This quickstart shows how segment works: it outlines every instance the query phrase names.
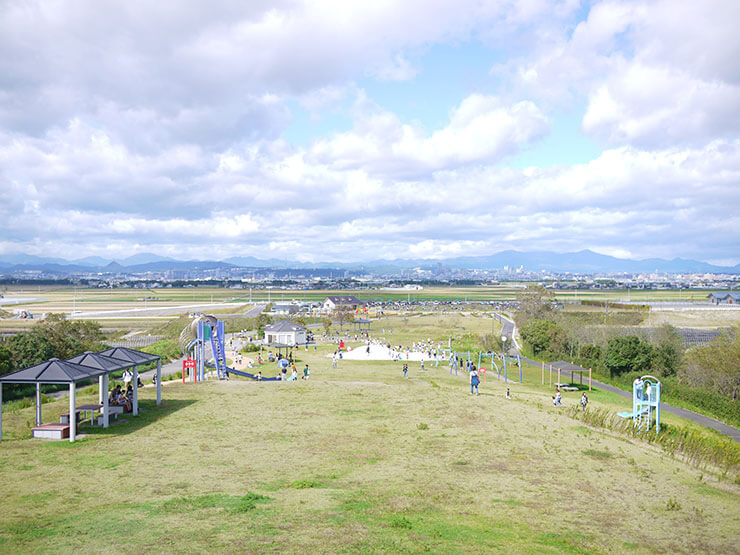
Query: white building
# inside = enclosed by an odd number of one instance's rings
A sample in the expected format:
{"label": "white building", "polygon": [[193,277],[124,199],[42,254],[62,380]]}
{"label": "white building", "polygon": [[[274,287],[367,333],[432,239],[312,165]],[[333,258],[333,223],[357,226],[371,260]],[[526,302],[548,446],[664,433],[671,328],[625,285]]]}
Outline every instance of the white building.
{"label": "white building", "polygon": [[265,338],[265,343],[270,344],[293,345],[302,345],[306,343],[306,327],[285,320],[264,326]]}
{"label": "white building", "polygon": [[322,306],[322,310],[325,312],[331,312],[339,308],[345,310],[355,310],[364,303],[354,296],[348,295],[346,296],[331,296],[327,297]]}

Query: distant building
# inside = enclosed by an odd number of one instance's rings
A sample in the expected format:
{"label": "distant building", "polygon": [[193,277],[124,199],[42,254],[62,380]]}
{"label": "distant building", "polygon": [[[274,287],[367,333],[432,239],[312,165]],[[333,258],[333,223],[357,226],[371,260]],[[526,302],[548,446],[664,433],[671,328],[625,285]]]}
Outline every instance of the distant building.
{"label": "distant building", "polygon": [[331,312],[337,309],[350,310],[355,310],[359,307],[365,304],[354,296],[348,295],[346,296],[331,296],[327,297],[322,306],[323,312]]}
{"label": "distant building", "polygon": [[299,305],[295,303],[274,303],[272,308],[272,312],[276,314],[284,315],[288,315],[296,313],[299,309]]}
{"label": "distant building", "polygon": [[265,338],[265,342],[268,344],[294,345],[301,345],[306,343],[306,327],[285,320],[264,326]]}
{"label": "distant building", "polygon": [[708,295],[708,298],[712,304],[740,304],[740,292],[726,291],[721,292],[715,292]]}

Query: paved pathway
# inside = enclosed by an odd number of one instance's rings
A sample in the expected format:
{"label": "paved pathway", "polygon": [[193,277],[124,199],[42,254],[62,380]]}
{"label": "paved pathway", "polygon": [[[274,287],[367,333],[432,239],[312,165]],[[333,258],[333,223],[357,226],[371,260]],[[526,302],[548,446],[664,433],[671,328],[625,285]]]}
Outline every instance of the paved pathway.
{"label": "paved pathway", "polygon": [[[734,427],[717,420],[687,409],[676,407],[666,403],[661,403],[661,409],[665,412],[682,417],[704,426],[708,427],[728,436],[737,442],[740,442],[740,430]],[[633,398],[631,393],[611,385],[592,379],[593,386],[629,399]],[[504,323],[504,331],[501,332],[508,337],[513,337],[515,328],[515,323],[498,314],[498,320]],[[532,365],[539,367],[542,362],[537,362],[520,355],[523,360]]]}
{"label": "paved pathway", "polygon": [[258,317],[264,310],[267,306],[266,302],[257,305],[245,313],[229,314],[219,315],[218,318],[221,319],[250,318]]}

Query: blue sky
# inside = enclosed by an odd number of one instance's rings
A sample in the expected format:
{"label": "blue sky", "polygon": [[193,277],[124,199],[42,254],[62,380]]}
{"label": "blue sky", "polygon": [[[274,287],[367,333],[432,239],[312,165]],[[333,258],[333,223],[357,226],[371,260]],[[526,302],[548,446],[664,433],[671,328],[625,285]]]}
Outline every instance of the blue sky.
{"label": "blue sky", "polygon": [[0,1],[0,254],[24,253],[45,256],[123,258],[142,251],[180,258],[274,257],[307,261],[351,261],[382,258],[482,255],[504,250],[594,251],[629,258],[692,258],[722,264],[740,264],[740,74],[737,70],[739,3],[718,2],[533,0],[364,2],[279,0],[271,2],[195,4],[131,2],[21,3]]}

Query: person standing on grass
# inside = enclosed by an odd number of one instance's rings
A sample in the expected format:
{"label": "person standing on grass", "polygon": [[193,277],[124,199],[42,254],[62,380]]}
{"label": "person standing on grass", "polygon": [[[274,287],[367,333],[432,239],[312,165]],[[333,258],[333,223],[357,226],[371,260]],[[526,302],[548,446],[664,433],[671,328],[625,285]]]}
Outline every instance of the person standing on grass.
{"label": "person standing on grass", "polygon": [[583,412],[585,412],[588,402],[588,398],[585,392],[585,390],[582,395],[580,403],[581,403],[582,408]]}
{"label": "person standing on grass", "polygon": [[130,369],[127,368],[123,373],[122,377],[124,382],[124,386],[127,388],[131,383],[133,379],[133,374]]}
{"label": "person standing on grass", "polygon": [[479,394],[478,388],[480,381],[478,372],[474,365],[471,368],[470,374],[471,395],[475,394],[475,396]]}
{"label": "person standing on grass", "polygon": [[556,388],[556,396],[553,397],[553,402],[554,406],[562,406],[562,397],[561,392],[559,388]]}
{"label": "person standing on grass", "polygon": [[408,378],[408,364],[406,363],[404,363],[402,368],[403,374],[405,378]]}
{"label": "person standing on grass", "polygon": [[309,370],[309,366],[310,365],[306,364],[303,370],[303,379],[308,381],[310,372]]}

